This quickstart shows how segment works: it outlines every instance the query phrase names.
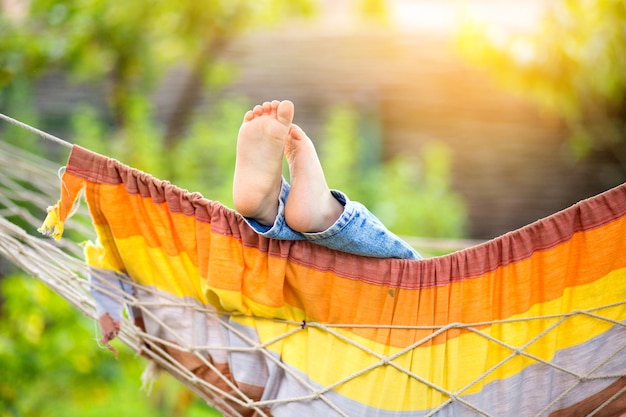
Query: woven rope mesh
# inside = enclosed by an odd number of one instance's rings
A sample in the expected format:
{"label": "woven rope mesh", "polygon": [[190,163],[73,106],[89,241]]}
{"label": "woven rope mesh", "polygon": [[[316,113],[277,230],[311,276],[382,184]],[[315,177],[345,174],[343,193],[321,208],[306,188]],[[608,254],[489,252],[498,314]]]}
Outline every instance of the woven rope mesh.
{"label": "woven rope mesh", "polygon": [[[105,283],[99,283],[99,290],[123,299],[130,311],[140,312],[142,316],[158,322],[169,336],[165,338],[144,332],[129,319],[124,318],[118,338],[157,365],[179,379],[198,395],[227,415],[240,416],[270,416],[269,410],[275,403],[317,401],[325,402],[337,415],[350,416],[329,394],[347,384],[358,382],[359,377],[379,367],[392,367],[443,398],[440,405],[429,412],[428,416],[447,416],[452,405],[463,416],[497,416],[465,395],[484,379],[497,374],[512,361],[523,361],[555,370],[563,383],[553,387],[552,401],[539,406],[535,416],[547,416],[562,398],[576,391],[580,385],[591,380],[611,381],[623,374],[604,370],[606,364],[626,354],[626,337],[615,338],[616,343],[608,348],[609,353],[599,358],[582,358],[577,369],[563,368],[557,360],[547,360],[533,353],[533,345],[556,330],[561,324],[570,320],[591,321],[597,326],[614,327],[624,335],[624,322],[609,317],[605,312],[623,308],[624,302],[558,315],[506,320],[488,323],[455,323],[440,327],[421,328],[431,335],[389,356],[384,356],[344,335],[342,326],[311,322],[284,322],[287,332],[274,339],[260,344],[230,325],[213,309],[179,299],[168,299],[146,287],[137,288],[135,293],[142,296],[132,297]],[[57,200],[59,193],[59,166],[0,141],[0,254],[34,277],[44,282],[81,312],[95,319],[96,314],[80,243],[95,236],[84,203],[66,225],[66,236],[58,242],[40,235],[37,231],[45,216],[45,208]],[[460,330],[479,336],[487,343],[507,350],[508,354],[478,378],[456,392],[450,392],[441,385],[404,367],[399,359],[418,347],[427,345],[440,335]],[[347,375],[320,389],[286,367],[267,348],[296,334],[311,329],[326,333],[370,356],[369,363],[358,372]],[[305,394],[290,398],[252,400],[212,363],[211,356],[225,353],[248,353],[261,356],[266,361],[271,362],[298,383]],[[243,343],[236,346],[191,346],[185,338],[176,337],[178,329],[164,323],[153,311],[164,308],[184,312],[198,322],[209,321],[217,323],[233,334],[237,334]],[[172,351],[193,355],[212,376],[207,378],[182,365]],[[541,330],[532,338],[513,344],[507,333],[521,326],[540,326]],[[587,411],[586,415],[600,415],[622,396],[626,388],[620,388]],[[486,325],[501,325],[502,337],[483,331]],[[512,412],[505,415],[523,415]],[[251,318],[260,321],[269,319]]]}
{"label": "woven rope mesh", "polygon": [[[60,166],[0,140],[0,254],[29,274],[43,282],[84,314],[96,320],[97,316],[88,278],[88,269],[84,262],[82,243],[87,239],[93,239],[95,234],[85,205],[78,207],[76,212],[67,223],[67,235],[57,242],[36,232],[46,215],[46,207],[58,199]],[[119,338],[131,348],[148,358],[161,369],[170,373],[213,406],[228,415],[242,415],[222,399],[232,396],[200,379],[163,350],[164,341],[147,334],[133,324],[128,318],[124,318]],[[140,300],[130,298],[115,288],[107,288],[107,283],[101,283],[98,289],[116,297],[121,297],[129,307],[141,310],[144,315],[151,316],[151,306],[142,305]],[[160,305],[197,311],[201,314],[208,314],[207,310],[192,304],[183,304],[173,301],[162,300]],[[192,352],[209,367],[213,367],[204,352],[207,348],[200,346],[182,346],[175,347]],[[267,415],[254,405],[246,405],[251,409],[258,409],[259,415]],[[175,335],[176,329],[170,329],[171,333]],[[144,293],[151,291],[147,288],[143,288]],[[216,315],[212,309],[209,313]]]}

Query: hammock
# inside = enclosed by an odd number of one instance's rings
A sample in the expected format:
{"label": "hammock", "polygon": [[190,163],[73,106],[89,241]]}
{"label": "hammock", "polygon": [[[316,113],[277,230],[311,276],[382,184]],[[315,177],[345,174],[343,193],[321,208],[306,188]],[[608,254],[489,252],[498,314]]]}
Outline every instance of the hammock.
{"label": "hammock", "polygon": [[[85,250],[87,268],[64,261],[56,289],[71,300],[77,289],[89,288],[99,302],[97,306],[78,297],[72,301],[100,320],[105,343],[116,335],[173,374],[226,415],[247,416],[619,416],[626,408],[626,328],[626,183],[547,218],[483,244],[445,256],[418,261],[365,258],[337,252],[305,242],[275,241],[258,236],[229,208],[74,145],[62,178],[60,203],[50,209],[43,229],[58,238],[80,192],[84,192],[97,238]],[[20,246],[50,245],[43,262],[73,258],[49,242],[33,243],[29,236],[3,226],[4,234],[12,234]],[[0,251],[19,261],[20,257],[41,257],[42,250],[27,250],[0,242]],[[47,273],[22,261],[21,266],[45,280]]]}

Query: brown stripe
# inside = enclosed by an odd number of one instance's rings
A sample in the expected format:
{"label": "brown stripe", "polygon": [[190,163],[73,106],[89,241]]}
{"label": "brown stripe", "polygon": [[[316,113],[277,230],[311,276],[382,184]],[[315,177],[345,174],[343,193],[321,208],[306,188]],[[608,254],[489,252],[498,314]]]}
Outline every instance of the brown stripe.
{"label": "brown stripe", "polygon": [[582,417],[590,415],[595,411],[594,417],[614,417],[623,416],[626,410],[626,392],[621,391],[626,387],[626,377],[622,377],[603,390],[567,408],[556,411],[550,414],[549,417]]}
{"label": "brown stripe", "polygon": [[218,204],[208,200],[198,193],[190,193],[166,181],[159,180],[148,174],[124,165],[118,161],[90,151],[78,146],[73,146],[66,168],[66,172],[95,183],[109,185],[118,185],[123,184],[127,192],[132,195],[140,195],[145,198],[150,198],[157,204],[167,203],[170,213],[180,213],[191,216],[195,216],[198,221],[209,223],[220,215],[212,211],[230,211],[226,208],[217,208]]}

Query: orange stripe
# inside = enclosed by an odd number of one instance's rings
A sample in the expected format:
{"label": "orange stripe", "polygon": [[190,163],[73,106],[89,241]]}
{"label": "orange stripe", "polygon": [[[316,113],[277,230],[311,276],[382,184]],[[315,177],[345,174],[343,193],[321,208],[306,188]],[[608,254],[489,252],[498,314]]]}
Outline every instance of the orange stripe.
{"label": "orange stripe", "polygon": [[[89,192],[87,198],[90,207],[98,207],[98,210],[92,210],[94,225],[108,225],[114,237],[118,239],[123,239],[135,236],[142,236],[150,248],[162,247],[168,255],[175,256],[182,252],[187,253],[194,265],[198,266],[198,247],[209,247],[211,228],[210,224],[196,221],[194,217],[185,215],[181,213],[171,213],[166,203],[156,203],[139,195],[130,195],[125,192],[123,185],[103,185],[88,183]],[[201,258],[208,258],[209,254],[200,255]]]}

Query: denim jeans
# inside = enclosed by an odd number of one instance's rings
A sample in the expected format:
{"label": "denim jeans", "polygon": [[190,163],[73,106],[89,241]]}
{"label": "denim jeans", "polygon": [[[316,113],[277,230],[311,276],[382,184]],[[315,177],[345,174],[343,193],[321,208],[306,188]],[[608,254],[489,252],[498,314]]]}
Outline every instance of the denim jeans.
{"label": "denim jeans", "polygon": [[382,258],[420,259],[423,258],[409,245],[391,232],[362,204],[349,200],[345,194],[336,190],[330,191],[333,195],[344,207],[344,211],[338,220],[325,231],[313,233],[300,233],[290,228],[284,218],[285,202],[291,186],[283,178],[279,199],[278,214],[272,226],[263,225],[251,218],[243,218],[259,234],[269,238],[285,240],[307,240],[313,243],[336,250],[363,256]]}

